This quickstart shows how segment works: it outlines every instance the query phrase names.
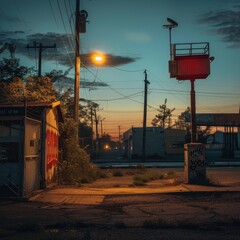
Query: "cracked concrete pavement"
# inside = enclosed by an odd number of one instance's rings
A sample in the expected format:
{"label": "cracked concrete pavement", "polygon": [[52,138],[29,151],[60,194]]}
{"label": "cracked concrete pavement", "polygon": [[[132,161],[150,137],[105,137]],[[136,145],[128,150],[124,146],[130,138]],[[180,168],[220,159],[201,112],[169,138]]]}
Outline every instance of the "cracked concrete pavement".
{"label": "cracked concrete pavement", "polygon": [[[173,239],[216,239],[220,240],[239,239],[240,232],[239,228],[240,218],[240,179],[238,170],[225,172],[221,168],[217,172],[219,186],[205,186],[185,184],[169,185],[162,186],[161,180],[144,187],[125,187],[123,178],[118,178],[124,187],[108,187],[106,180],[91,184],[85,184],[80,187],[68,187],[51,189],[40,192],[32,197],[27,201],[20,201],[4,200],[0,201],[0,238],[4,240],[19,239],[92,239],[117,239]],[[211,176],[215,176],[214,170]]]}

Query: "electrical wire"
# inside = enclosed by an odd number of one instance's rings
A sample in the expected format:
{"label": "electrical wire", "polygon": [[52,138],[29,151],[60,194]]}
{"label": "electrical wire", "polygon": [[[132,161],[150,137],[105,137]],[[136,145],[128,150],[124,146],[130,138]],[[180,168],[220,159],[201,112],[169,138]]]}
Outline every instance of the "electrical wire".
{"label": "electrical wire", "polygon": [[[67,57],[68,55],[69,63],[70,63],[73,68],[74,66],[74,65],[71,58],[70,54],[66,45],[66,43],[62,37],[61,40],[64,46],[66,53]],[[49,3],[50,7],[55,23],[58,28],[59,28],[58,21],[57,23],[56,17],[54,13],[53,8],[51,1],[52,0],[49,0]],[[65,35],[68,36],[68,35],[69,34]]]}
{"label": "electrical wire", "polygon": [[138,95],[143,93],[143,91],[135,93],[134,93],[130,95],[124,97],[111,99],[93,99],[92,101],[96,102],[103,101],[116,101],[126,99],[126,97],[129,98],[134,96],[138,96]]}
{"label": "electrical wire", "polygon": [[63,25],[65,30],[68,41],[70,46],[72,50],[72,52],[76,53],[75,52],[75,50],[73,45],[69,37],[69,35],[64,21],[61,9],[59,2],[59,0],[57,0],[57,3],[59,11]]}
{"label": "electrical wire", "polygon": [[[127,96],[126,96],[115,89],[108,85],[107,87],[113,91],[114,92],[118,94],[123,97],[123,98],[128,99],[132,101],[140,104],[143,105],[143,103],[139,101],[132,99]],[[86,70],[90,72],[93,76],[95,76],[93,72],[90,70],[89,69],[87,66],[82,63],[81,64],[82,66],[86,68]],[[101,82],[103,82],[101,83],[105,82],[98,77],[95,78],[97,79]]]}
{"label": "electrical wire", "polygon": [[132,70],[127,70],[115,67],[112,68],[116,69],[120,71],[127,72],[132,73],[130,72],[134,73],[138,72],[142,72],[146,69]]}

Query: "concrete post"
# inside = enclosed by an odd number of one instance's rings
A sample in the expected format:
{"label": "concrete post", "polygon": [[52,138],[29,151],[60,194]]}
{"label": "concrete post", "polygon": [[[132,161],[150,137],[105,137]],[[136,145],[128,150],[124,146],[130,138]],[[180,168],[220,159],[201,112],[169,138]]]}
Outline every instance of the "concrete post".
{"label": "concrete post", "polygon": [[185,183],[196,184],[202,184],[206,183],[206,174],[205,153],[205,148],[204,144],[200,143],[190,143],[184,145],[184,179]]}

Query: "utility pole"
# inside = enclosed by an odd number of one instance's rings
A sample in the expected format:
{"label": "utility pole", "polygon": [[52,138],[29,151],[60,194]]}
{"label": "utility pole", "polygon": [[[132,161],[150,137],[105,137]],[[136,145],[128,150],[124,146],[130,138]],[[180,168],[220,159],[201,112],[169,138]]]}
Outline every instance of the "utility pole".
{"label": "utility pole", "polygon": [[118,126],[118,142],[119,140],[118,147],[119,151],[121,151],[121,126]]}
{"label": "utility pole", "polygon": [[106,119],[104,118],[100,120],[101,122],[101,138],[103,135],[103,121]]}
{"label": "utility pole", "polygon": [[93,125],[93,108],[91,105],[91,130],[92,144],[92,152],[94,149],[94,139],[93,141],[94,136]]}
{"label": "utility pole", "polygon": [[143,160],[145,157],[145,153],[146,137],[146,129],[147,113],[147,96],[148,88],[148,84],[150,84],[150,83],[147,79],[147,72],[145,69],[144,74],[145,74],[144,87],[144,106],[143,123],[143,129],[142,146],[142,156]]}
{"label": "utility pole", "polygon": [[95,123],[96,131],[96,136],[95,143],[96,141],[96,146],[95,151],[96,149],[96,154],[100,153],[99,152],[99,136],[98,129],[99,117],[97,116],[96,107],[94,110]]}
{"label": "utility pole", "polygon": [[[80,32],[79,26],[80,14],[80,0],[76,0],[76,10],[75,29],[75,45],[76,43],[75,50],[75,73],[74,92],[74,119],[78,126],[79,110],[79,97],[80,79],[80,66],[81,62],[80,57],[80,36],[79,32]],[[77,128],[77,137],[78,135],[78,127]]]}
{"label": "utility pole", "polygon": [[35,41],[33,46],[30,46],[28,43],[26,47],[28,49],[34,48],[32,49],[37,49],[39,50],[38,61],[38,77],[41,77],[41,73],[42,59],[42,51],[49,48],[56,48],[56,44],[55,44],[51,46],[45,46],[40,43],[38,46],[36,43]]}
{"label": "utility pole", "polygon": [[[81,63],[80,54],[80,33],[85,33],[86,31],[86,20],[88,16],[88,14],[85,10],[81,10],[80,12],[80,0],[76,0],[76,4],[75,33],[75,73],[74,92],[74,119],[78,127],[79,114],[79,101],[80,95],[79,97],[80,87],[80,67]],[[77,137],[78,135],[78,128],[77,129]]]}

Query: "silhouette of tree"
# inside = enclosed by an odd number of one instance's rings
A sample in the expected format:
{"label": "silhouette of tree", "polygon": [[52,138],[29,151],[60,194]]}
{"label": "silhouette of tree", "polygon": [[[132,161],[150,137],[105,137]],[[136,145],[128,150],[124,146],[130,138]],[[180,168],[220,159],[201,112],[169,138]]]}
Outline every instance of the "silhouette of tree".
{"label": "silhouette of tree", "polygon": [[160,127],[164,128],[166,127],[166,123],[168,123],[168,128],[171,128],[171,121],[172,113],[175,109],[176,108],[171,109],[167,107],[167,99],[165,99],[164,104],[160,105],[158,111],[159,113],[154,117],[156,118],[152,119],[152,125],[156,127]]}
{"label": "silhouette of tree", "polygon": [[33,69],[34,68],[23,67],[25,66],[20,66],[19,59],[14,58],[9,59],[3,58],[4,59],[0,61],[0,82],[3,83],[9,83],[13,81],[17,78],[24,79],[24,77],[28,75]]}
{"label": "silhouette of tree", "polygon": [[49,77],[37,77],[29,76],[33,68],[23,67],[25,66],[20,66],[19,59],[8,59],[4,58],[0,63],[0,102],[23,102],[24,98],[28,101],[52,101],[56,100],[56,92]]}
{"label": "silhouette of tree", "polygon": [[[190,107],[186,107],[188,108],[178,116],[178,120],[176,121],[174,125],[177,129],[186,130],[187,135],[189,136],[189,141],[190,139],[190,133],[191,115],[191,111]],[[204,142],[206,137],[211,133],[211,126],[201,127],[203,126],[197,126],[198,141],[203,142]]]}
{"label": "silhouette of tree", "polygon": [[178,120],[176,120],[175,125],[177,129],[186,130],[188,133],[190,130],[190,107],[188,106],[186,110],[179,115],[181,116],[178,116]]}

